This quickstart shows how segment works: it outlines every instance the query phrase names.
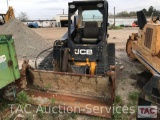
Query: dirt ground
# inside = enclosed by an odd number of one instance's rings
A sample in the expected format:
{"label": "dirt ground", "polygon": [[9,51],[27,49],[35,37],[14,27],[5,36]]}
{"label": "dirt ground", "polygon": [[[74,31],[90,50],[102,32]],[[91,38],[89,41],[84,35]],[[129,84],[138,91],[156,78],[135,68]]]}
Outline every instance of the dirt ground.
{"label": "dirt ground", "polygon": [[[110,43],[115,43],[116,45],[116,71],[117,75],[116,80],[116,97],[120,95],[120,99],[118,105],[125,106],[131,105],[131,101],[129,97],[130,94],[134,92],[135,92],[139,93],[141,90],[143,85],[139,81],[142,79],[149,80],[150,76],[146,77],[146,73],[144,71],[146,70],[143,65],[142,65],[137,61],[130,61],[128,57],[127,56],[125,49],[126,45],[126,42],[130,34],[138,32],[138,28],[123,28],[125,29],[115,30],[109,30],[108,32],[109,36],[108,41]],[[43,37],[49,44],[53,44],[55,40],[57,40],[61,38],[65,33],[67,30],[67,28],[39,28],[37,29],[33,28],[32,30]],[[106,120],[102,118],[100,118],[84,115],[76,114],[71,114],[69,117],[68,114],[61,114],[57,116],[54,119],[55,120]],[[122,116],[115,119],[113,120],[134,120],[136,119],[135,114],[123,114]],[[52,115],[51,116],[47,116],[46,120],[49,119],[47,120],[53,119],[53,118]]]}
{"label": "dirt ground", "polygon": [[38,29],[34,28],[32,30],[36,32],[36,33],[40,35],[44,38],[51,43],[55,42],[54,41],[54,40],[58,40],[59,39],[65,34],[68,29],[69,28],[64,27],[66,28],[42,28]]}
{"label": "dirt ground", "polygon": [[[142,79],[149,79],[149,76],[148,78],[144,78],[145,76],[145,74],[142,75],[142,73],[146,70],[143,65],[142,65],[137,61],[130,61],[125,51],[126,46],[126,42],[130,34],[138,32],[138,28],[123,28],[125,29],[117,30],[109,30],[108,32],[109,36],[108,41],[110,43],[115,43],[116,45],[116,67],[117,71],[116,86],[116,96],[120,96],[121,98],[122,99],[120,104],[123,106],[131,104],[130,103],[129,94],[133,93],[134,92],[140,92],[143,85],[139,85],[142,83],[136,82]],[[56,40],[62,37],[67,30],[67,28],[43,28],[39,29],[33,29],[33,30],[44,38],[49,42],[52,44],[53,44],[54,40]],[[130,119],[135,120],[135,114],[131,115],[126,115],[128,116],[120,119]],[[82,120],[86,120],[89,118],[84,118]],[[121,71],[120,68],[123,68]],[[80,116],[80,120],[81,120],[81,118]],[[126,116],[125,114],[124,116]]]}

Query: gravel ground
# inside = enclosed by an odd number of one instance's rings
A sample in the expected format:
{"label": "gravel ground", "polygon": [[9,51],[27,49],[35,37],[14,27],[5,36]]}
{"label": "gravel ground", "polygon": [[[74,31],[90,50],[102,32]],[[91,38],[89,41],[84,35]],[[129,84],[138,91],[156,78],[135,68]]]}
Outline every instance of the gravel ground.
{"label": "gravel ground", "polygon": [[5,26],[0,27],[0,34],[12,34],[14,39],[16,50],[18,58],[19,59],[23,59],[21,58],[25,56],[29,59],[32,59],[36,57],[41,51],[49,47],[50,46],[47,42],[47,41],[43,40],[45,39],[43,38],[39,35],[35,33],[32,29],[28,28],[27,26],[20,22],[16,19],[11,19],[9,22],[4,25]]}

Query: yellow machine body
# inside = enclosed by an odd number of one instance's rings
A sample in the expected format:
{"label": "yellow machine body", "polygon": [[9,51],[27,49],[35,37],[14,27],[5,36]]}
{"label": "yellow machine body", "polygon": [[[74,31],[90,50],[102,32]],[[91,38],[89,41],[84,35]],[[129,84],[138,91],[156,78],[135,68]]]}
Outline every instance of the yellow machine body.
{"label": "yellow machine body", "polygon": [[127,45],[126,47],[128,56],[132,59],[138,59],[141,63],[145,65],[145,66],[153,75],[155,74],[159,74],[160,72],[160,24],[154,23],[148,23],[144,26],[143,30],[139,30],[139,33],[135,33],[130,36],[128,40]]}

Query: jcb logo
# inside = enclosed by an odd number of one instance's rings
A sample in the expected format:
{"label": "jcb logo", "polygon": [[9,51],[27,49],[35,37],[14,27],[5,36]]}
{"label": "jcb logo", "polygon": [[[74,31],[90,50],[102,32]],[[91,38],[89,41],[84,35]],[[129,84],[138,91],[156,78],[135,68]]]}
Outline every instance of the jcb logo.
{"label": "jcb logo", "polygon": [[74,51],[76,55],[80,55],[78,54],[83,55],[93,55],[93,53],[92,49],[75,49]]}

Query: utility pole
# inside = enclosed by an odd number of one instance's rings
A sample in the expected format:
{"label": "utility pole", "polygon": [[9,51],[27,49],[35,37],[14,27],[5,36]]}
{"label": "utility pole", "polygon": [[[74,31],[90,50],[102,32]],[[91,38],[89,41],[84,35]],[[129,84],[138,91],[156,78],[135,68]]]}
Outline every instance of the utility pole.
{"label": "utility pole", "polygon": [[7,1],[7,9],[9,7],[8,0]]}
{"label": "utility pole", "polygon": [[64,14],[64,8],[63,10],[63,16]]}
{"label": "utility pole", "polygon": [[115,19],[115,6],[114,9],[114,28],[116,24]]}

